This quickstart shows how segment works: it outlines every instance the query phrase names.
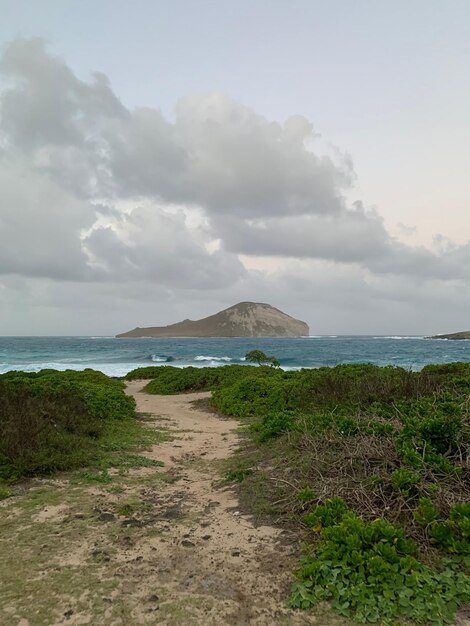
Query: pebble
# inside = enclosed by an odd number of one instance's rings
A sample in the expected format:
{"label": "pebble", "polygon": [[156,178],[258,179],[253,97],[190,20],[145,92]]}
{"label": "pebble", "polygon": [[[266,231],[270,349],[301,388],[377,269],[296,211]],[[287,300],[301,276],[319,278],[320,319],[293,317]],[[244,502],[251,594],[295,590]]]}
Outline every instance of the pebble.
{"label": "pebble", "polygon": [[122,521],[122,526],[129,527],[141,527],[145,525],[145,523],[141,520],[139,520],[134,518],[130,518]]}
{"label": "pebble", "polygon": [[153,594],[147,598],[147,601],[150,602],[158,602],[160,598],[159,597],[158,595],[154,594]]}

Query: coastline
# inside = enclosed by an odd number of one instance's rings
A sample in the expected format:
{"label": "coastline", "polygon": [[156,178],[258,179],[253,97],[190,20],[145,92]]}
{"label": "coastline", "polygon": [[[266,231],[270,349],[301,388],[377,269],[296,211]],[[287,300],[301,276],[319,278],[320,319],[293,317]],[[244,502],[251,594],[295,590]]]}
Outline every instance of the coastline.
{"label": "coastline", "polygon": [[329,336],[267,338],[193,338],[119,339],[107,337],[32,337],[0,338],[0,373],[15,369],[23,371],[37,371],[45,368],[62,370],[69,369],[82,370],[86,368],[96,369],[112,376],[122,376],[133,369],[143,365],[171,365],[175,367],[186,367],[219,366],[225,363],[243,363],[244,355],[251,350],[258,349],[277,357],[282,368],[288,371],[304,368],[315,368],[343,363],[373,363],[380,366],[393,365],[416,371],[428,364],[470,360],[470,350],[468,341],[427,340],[419,336],[389,335],[385,336]]}

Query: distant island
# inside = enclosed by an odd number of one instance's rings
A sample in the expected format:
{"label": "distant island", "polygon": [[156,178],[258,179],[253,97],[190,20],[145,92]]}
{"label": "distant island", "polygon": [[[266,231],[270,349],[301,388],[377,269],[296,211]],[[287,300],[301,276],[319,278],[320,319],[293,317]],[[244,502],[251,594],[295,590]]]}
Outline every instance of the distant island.
{"label": "distant island", "polygon": [[163,327],[136,328],[127,332],[115,336],[119,338],[157,337],[175,338],[180,337],[258,337],[309,336],[309,328],[307,324],[290,316],[269,304],[250,302],[241,302],[206,318],[194,321],[189,319]]}
{"label": "distant island", "polygon": [[427,338],[435,339],[439,339],[460,340],[466,340],[470,339],[470,331],[461,331],[463,332],[459,332],[448,334],[437,335],[429,337]]}

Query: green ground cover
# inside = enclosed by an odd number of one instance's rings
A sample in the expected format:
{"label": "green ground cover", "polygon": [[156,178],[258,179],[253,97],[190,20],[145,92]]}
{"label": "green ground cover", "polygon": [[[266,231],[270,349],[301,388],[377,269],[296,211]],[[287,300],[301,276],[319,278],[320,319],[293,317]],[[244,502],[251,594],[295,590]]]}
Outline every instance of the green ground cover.
{"label": "green ground cover", "polygon": [[44,370],[38,373],[11,372],[0,376],[0,497],[8,497],[11,484],[23,477],[50,474],[57,471],[88,467],[89,480],[107,480],[107,469],[114,465],[136,464],[138,455],[133,459],[125,452],[132,446],[147,445],[162,436],[158,433],[144,427],[135,412],[135,400],[124,393],[124,384],[93,370],[59,372],[52,370]]}
{"label": "green ground cover", "polygon": [[441,624],[451,623],[458,608],[470,600],[470,486],[469,463],[470,435],[470,363],[426,366],[421,372],[410,372],[400,368],[356,364],[286,373],[274,367],[230,366],[215,368],[188,368],[156,367],[131,373],[128,378],[152,378],[145,388],[148,393],[175,393],[197,390],[212,390],[212,406],[224,414],[240,417],[250,434],[244,452],[236,456],[228,470],[229,478],[239,481],[240,500],[250,511],[296,528],[306,543],[304,559],[297,572],[291,600],[292,605],[306,609],[322,601],[329,601],[338,613],[363,622]]}

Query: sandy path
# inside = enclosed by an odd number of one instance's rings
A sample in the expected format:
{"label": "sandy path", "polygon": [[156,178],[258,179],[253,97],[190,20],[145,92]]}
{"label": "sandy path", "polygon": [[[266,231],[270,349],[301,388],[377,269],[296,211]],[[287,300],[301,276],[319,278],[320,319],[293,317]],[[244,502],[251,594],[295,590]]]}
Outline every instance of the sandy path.
{"label": "sandy path", "polygon": [[184,619],[178,615],[155,619],[158,624],[242,625],[305,624],[314,623],[314,617],[286,609],[286,600],[295,560],[281,530],[263,526],[256,528],[248,518],[239,513],[233,490],[214,485],[221,477],[211,461],[227,458],[237,447],[239,442],[235,429],[240,425],[235,421],[222,419],[213,414],[193,408],[192,401],[209,395],[203,393],[168,396],[152,396],[141,392],[144,383],[137,381],[128,384],[127,392],[135,397],[138,411],[151,413],[160,418],[155,424],[163,425],[174,433],[174,439],[154,447],[145,455],[161,460],[179,476],[179,480],[165,486],[162,495],[167,507],[175,507],[175,519],[164,526],[164,532],[153,541],[138,547],[144,562],[156,554],[157,567],[145,581],[146,588],[159,588],[158,595],[162,602],[172,602],[190,608]]}
{"label": "sandy path", "polygon": [[238,423],[194,407],[192,402],[207,395],[152,396],[142,392],[143,381],[128,383],[127,392],[136,398],[138,411],[149,414],[148,427],[167,432],[172,438],[143,451],[141,455],[164,464],[136,463],[124,466],[117,464],[102,481],[79,472],[30,480],[15,496],[0,502],[0,626],[137,626],[151,624],[174,626],[211,626],[336,625],[342,622],[333,616],[292,611],[286,607],[292,574],[297,562],[285,531],[268,527],[255,527],[250,518],[240,513],[234,490],[221,482],[222,462],[234,452],[239,444]]}

